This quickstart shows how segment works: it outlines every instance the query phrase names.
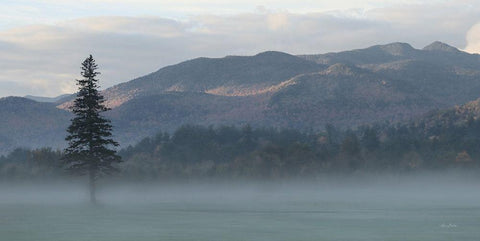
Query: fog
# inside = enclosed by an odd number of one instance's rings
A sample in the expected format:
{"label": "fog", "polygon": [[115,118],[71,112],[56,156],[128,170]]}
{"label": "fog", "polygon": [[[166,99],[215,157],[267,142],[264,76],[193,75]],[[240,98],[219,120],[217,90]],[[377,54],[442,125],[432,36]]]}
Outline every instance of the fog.
{"label": "fog", "polygon": [[316,179],[302,179],[269,181],[263,180],[255,181],[195,180],[172,182],[140,182],[120,183],[106,179],[98,181],[97,204],[90,204],[86,182],[79,180],[65,182],[37,183],[4,183],[0,185],[0,236],[12,240],[321,240],[472,240],[480,235],[478,228],[480,224],[480,175],[473,171],[465,172],[450,171],[440,173],[428,172],[400,175],[373,174],[326,176]]}
{"label": "fog", "polygon": [[[426,171],[406,174],[376,174],[372,173],[328,175],[316,178],[300,178],[269,180],[238,180],[234,181],[225,179],[195,179],[175,181],[143,181],[133,182],[117,181],[113,179],[102,179],[97,182],[97,193],[99,201],[105,205],[119,203],[133,205],[148,202],[175,201],[187,201],[191,200],[207,202],[217,202],[221,201],[232,202],[248,201],[261,199],[278,201],[299,199],[306,200],[347,200],[351,198],[365,199],[365,201],[400,201],[420,199],[443,201],[467,201],[473,199],[480,199],[480,172],[475,171],[457,171],[428,172]],[[13,203],[41,203],[88,202],[88,189],[86,180],[80,179],[68,179],[64,181],[58,180],[50,182],[27,182],[29,181],[0,183],[0,204]]]}

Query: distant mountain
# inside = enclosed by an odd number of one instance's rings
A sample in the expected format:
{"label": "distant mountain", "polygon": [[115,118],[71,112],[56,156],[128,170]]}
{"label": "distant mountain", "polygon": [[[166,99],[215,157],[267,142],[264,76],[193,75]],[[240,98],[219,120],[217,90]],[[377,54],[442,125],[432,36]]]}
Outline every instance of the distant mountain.
{"label": "distant mountain", "polygon": [[264,116],[264,111],[268,97],[267,95],[243,96],[222,96],[203,93],[189,92],[168,92],[163,94],[145,96],[137,97],[112,110],[107,114],[113,121],[115,128],[115,133],[121,143],[134,143],[142,137],[149,136],[160,130],[165,131],[171,131],[184,124],[196,124],[208,126],[213,124],[220,125],[239,125],[252,124],[266,126],[275,125]]}
{"label": "distant mountain", "polygon": [[225,96],[242,96],[260,94],[267,92],[274,85],[300,74],[320,71],[326,68],[326,66],[314,63],[285,53],[270,51],[251,56],[228,56],[224,58],[198,58],[163,68],[153,73],[113,87],[106,90],[104,94],[110,107],[116,107],[133,98],[139,96],[156,95],[160,93],[171,92],[194,92]]}
{"label": "distant mountain", "polygon": [[[395,43],[336,53],[295,56],[285,53],[269,51],[252,56],[229,56],[222,58],[198,58],[162,68],[155,72],[112,87],[103,91],[107,105],[113,109],[107,114],[115,127],[115,134],[122,144],[131,144],[147,135],[151,135],[159,130],[170,131],[182,124],[190,123],[208,125],[226,124],[283,127],[307,129],[323,129],[327,122],[344,128],[374,122],[401,121],[419,117],[432,110],[450,108],[480,98],[480,55],[467,53],[440,42],[435,42],[422,49],[416,49],[405,43]],[[71,105],[72,96],[56,103],[58,108],[65,109]],[[16,134],[7,135],[0,131],[0,135],[17,140]],[[47,110],[32,110],[40,116]],[[62,117],[55,120],[59,123],[68,119]],[[56,112],[51,115],[61,115],[66,112]]]}
{"label": "distant mountain", "polygon": [[446,108],[478,98],[480,91],[480,63],[478,55],[466,53],[440,42],[435,42],[422,49],[416,49],[405,43],[396,43],[375,46],[365,49],[319,55],[294,56],[278,52],[267,52],[249,57],[231,56],[217,59],[199,58],[163,68],[156,72],[110,88],[105,91],[109,105],[114,108],[111,113],[112,118],[118,120],[122,130],[130,129],[129,133],[149,132],[142,130],[160,129],[169,130],[183,123],[214,124],[236,124],[245,123],[283,127],[322,129],[328,123],[346,127],[378,121],[391,121],[406,120],[423,114],[433,109]]}
{"label": "distant mountain", "polygon": [[66,94],[55,97],[46,97],[27,95],[23,97],[29,99],[39,102],[45,102],[50,103],[63,102],[73,95],[71,94]]}
{"label": "distant mountain", "polygon": [[360,49],[336,53],[332,53],[311,55],[305,55],[299,56],[308,60],[327,65],[330,65],[338,63],[357,65],[380,64],[408,59],[419,55],[417,54],[422,51],[415,49],[407,43],[392,43],[390,44],[373,46],[365,49]]}
{"label": "distant mountain", "polygon": [[55,108],[54,103],[43,103],[20,97],[5,97],[0,99],[0,116],[1,120],[0,131],[0,154],[10,150],[16,147],[44,147],[48,146],[59,147],[64,145],[64,139],[66,135],[66,128],[72,115],[69,112]]}
{"label": "distant mountain", "polygon": [[428,45],[422,49],[415,49],[410,45],[406,43],[394,43],[383,45],[378,45],[367,48],[341,52],[337,53],[333,53],[310,55],[305,55],[299,56],[308,60],[316,62],[321,64],[330,65],[338,63],[343,63],[356,65],[367,68],[373,68],[379,65],[400,61],[413,60],[433,63],[447,65],[452,67],[472,69],[478,68],[480,61],[480,55],[476,54],[469,54],[449,45],[437,41]]}
{"label": "distant mountain", "polygon": [[306,129],[311,128],[320,129],[329,123],[344,127],[348,127],[385,120],[393,121],[398,120],[404,120],[414,116],[420,115],[434,108],[438,108],[443,105],[432,97],[414,89],[406,88],[398,82],[379,74],[352,66],[341,64],[334,64],[325,71],[298,76],[292,80],[293,83],[275,93],[269,100],[269,114],[285,126]]}
{"label": "distant mountain", "polygon": [[443,43],[439,41],[436,41],[424,47],[423,50],[428,51],[443,52],[458,53],[462,53],[458,49],[447,44]]}

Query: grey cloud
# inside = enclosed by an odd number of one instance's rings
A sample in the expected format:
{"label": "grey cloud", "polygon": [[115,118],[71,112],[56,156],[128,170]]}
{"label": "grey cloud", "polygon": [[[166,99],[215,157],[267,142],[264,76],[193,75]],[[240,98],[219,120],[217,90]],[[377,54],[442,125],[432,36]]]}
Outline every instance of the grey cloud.
{"label": "grey cloud", "polygon": [[0,39],[0,51],[5,51],[13,48],[14,45],[5,41],[1,41]]}

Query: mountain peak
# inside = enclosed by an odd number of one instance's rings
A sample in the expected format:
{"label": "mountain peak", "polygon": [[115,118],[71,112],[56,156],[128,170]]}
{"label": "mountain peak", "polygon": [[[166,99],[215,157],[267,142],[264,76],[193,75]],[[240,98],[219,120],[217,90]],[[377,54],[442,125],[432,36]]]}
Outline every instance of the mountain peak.
{"label": "mountain peak", "polygon": [[279,58],[292,57],[296,57],[289,54],[283,52],[275,51],[264,51],[266,52],[262,52],[255,55],[254,57],[269,58]]}
{"label": "mountain peak", "polygon": [[388,44],[378,46],[379,48],[388,53],[395,56],[401,56],[406,55],[406,54],[415,50],[411,45],[407,43],[396,42]]}
{"label": "mountain peak", "polygon": [[458,52],[460,51],[456,48],[444,43],[439,41],[436,41],[424,47],[423,50],[430,51],[434,51],[451,52]]}

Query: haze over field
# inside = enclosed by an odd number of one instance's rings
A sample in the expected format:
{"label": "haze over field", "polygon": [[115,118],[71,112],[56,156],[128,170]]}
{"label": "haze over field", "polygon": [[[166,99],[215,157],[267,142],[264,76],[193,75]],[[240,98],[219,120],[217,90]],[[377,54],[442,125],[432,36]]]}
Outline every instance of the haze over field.
{"label": "haze over field", "polygon": [[423,240],[427,241],[460,240],[474,240],[479,235],[478,222],[480,196],[477,191],[479,178],[478,174],[466,173],[433,174],[421,173],[421,175],[365,177],[324,177],[317,181],[301,180],[286,182],[199,182],[189,182],[182,184],[157,183],[153,184],[143,183],[124,185],[103,183],[99,197],[100,205],[94,207],[86,205],[85,191],[80,184],[18,185],[2,186],[0,201],[0,233],[3,238],[18,240],[130,240],[156,240],[160,239],[179,240],[340,240]]}

